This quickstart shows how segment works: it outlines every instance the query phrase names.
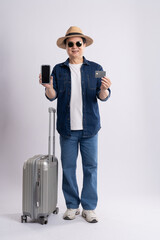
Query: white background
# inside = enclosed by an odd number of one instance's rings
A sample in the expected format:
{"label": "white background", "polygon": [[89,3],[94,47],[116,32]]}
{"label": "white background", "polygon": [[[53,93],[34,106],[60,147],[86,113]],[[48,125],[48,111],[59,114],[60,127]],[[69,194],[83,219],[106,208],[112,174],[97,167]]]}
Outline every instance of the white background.
{"label": "white background", "polygon": [[[0,198],[0,211],[1,233],[2,239],[15,239],[19,238],[28,239],[38,238],[59,239],[65,238],[70,239],[90,238],[95,239],[151,239],[160,239],[159,221],[160,215],[160,150],[159,146],[160,136],[160,102],[159,98],[160,82],[160,72],[159,68],[160,56],[160,2],[156,0],[87,0],[83,1],[69,0],[34,0],[30,1],[18,0],[0,0],[0,187],[1,191]],[[51,103],[44,97],[44,88],[39,85],[38,78],[41,64],[49,64],[53,67],[57,63],[65,61],[67,57],[66,51],[56,47],[56,41],[59,37],[64,36],[69,26],[79,26],[85,34],[91,36],[94,40],[94,44],[85,49],[85,57],[102,65],[112,83],[112,97],[106,102],[99,102],[101,117],[102,128],[99,133],[99,160],[98,179],[99,201],[97,211],[100,221],[96,226],[85,222],[79,215],[75,221],[67,222],[62,219],[62,215],[65,210],[65,205],[61,189],[61,164],[59,164],[59,202],[60,212],[58,216],[51,216],[48,225],[43,227],[38,224],[23,224],[19,223],[22,210],[22,170],[24,161],[35,154],[47,154],[48,120],[48,107],[52,106],[56,108],[56,101]],[[82,183],[81,158],[79,157],[77,174],[80,187]],[[56,155],[60,160],[59,136],[56,132]]]}

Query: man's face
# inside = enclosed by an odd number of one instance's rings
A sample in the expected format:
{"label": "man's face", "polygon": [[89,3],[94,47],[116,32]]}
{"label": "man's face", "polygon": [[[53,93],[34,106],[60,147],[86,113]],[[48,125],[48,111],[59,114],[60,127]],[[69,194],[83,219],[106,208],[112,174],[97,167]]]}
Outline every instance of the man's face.
{"label": "man's face", "polygon": [[[70,58],[79,58],[83,57],[83,54],[86,44],[83,44],[83,42],[82,38],[78,37],[70,37],[72,38],[68,38],[66,41],[66,50]],[[80,47],[76,45],[77,42],[77,45],[80,41],[82,45]],[[67,45],[70,43],[74,43],[70,45],[74,45],[71,47],[70,47]]]}

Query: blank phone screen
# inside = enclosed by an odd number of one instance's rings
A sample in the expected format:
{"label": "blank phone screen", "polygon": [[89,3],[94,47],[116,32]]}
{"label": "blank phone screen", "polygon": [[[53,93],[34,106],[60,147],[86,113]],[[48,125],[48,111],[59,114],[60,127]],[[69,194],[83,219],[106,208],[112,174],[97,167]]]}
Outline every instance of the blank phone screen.
{"label": "blank phone screen", "polygon": [[42,83],[45,83],[43,84],[48,83],[50,82],[50,66],[48,65],[42,65],[41,72],[42,70]]}

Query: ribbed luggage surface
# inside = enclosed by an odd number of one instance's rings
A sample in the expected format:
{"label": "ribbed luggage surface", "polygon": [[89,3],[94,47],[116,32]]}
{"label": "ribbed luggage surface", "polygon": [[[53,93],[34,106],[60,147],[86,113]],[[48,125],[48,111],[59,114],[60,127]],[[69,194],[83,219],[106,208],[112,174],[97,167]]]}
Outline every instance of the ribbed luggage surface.
{"label": "ribbed luggage surface", "polygon": [[[58,161],[54,153],[51,156],[50,151],[50,146],[48,155],[35,155],[34,157],[30,158],[24,163],[23,170],[23,213],[21,220],[23,222],[27,222],[27,216],[29,216],[32,220],[41,222],[42,224],[46,224],[48,221],[48,217],[50,213],[58,213],[57,202],[58,177]],[[49,136],[49,147],[50,145],[50,134]],[[50,107],[49,111],[50,110],[52,112]],[[53,144],[55,144],[54,142],[53,140]],[[53,149],[54,152],[54,146]],[[55,126],[55,121],[54,124]],[[54,138],[54,133],[53,136]]]}

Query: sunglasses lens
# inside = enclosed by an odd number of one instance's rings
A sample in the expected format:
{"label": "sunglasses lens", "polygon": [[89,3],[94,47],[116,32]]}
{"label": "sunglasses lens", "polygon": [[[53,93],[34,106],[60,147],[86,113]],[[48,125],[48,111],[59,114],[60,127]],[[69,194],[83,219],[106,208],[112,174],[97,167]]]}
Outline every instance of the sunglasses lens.
{"label": "sunglasses lens", "polygon": [[77,47],[81,47],[82,45],[83,44],[79,41],[77,42],[76,43]]}
{"label": "sunglasses lens", "polygon": [[68,47],[73,47],[74,46],[73,42],[69,42],[68,45]]}
{"label": "sunglasses lens", "polygon": [[[76,45],[77,47],[81,47],[82,46],[82,42],[81,41],[78,41],[77,43],[76,41]],[[74,43],[72,42],[68,42],[68,47],[70,47],[70,48],[74,46]]]}

